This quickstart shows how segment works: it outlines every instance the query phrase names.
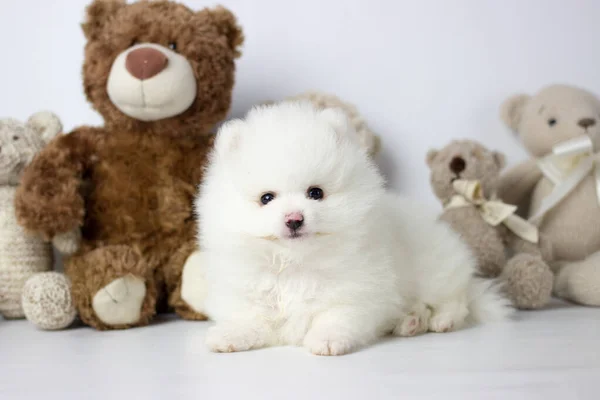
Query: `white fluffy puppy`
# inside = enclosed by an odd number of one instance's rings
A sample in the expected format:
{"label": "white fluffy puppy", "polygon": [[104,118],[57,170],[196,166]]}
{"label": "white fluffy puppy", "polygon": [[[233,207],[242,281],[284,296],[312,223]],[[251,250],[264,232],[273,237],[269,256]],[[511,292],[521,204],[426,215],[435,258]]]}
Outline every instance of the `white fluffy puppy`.
{"label": "white fluffy puppy", "polygon": [[359,145],[343,113],[336,110],[318,110],[307,103],[285,103],[254,108],[244,120],[234,120],[221,127],[196,207],[200,222],[199,240],[202,251],[196,258],[204,273],[206,296],[202,309],[217,324],[208,331],[207,343],[211,350],[221,352],[241,351],[273,345],[302,345],[317,355],[340,355],[367,344],[386,334],[411,335],[427,330],[443,332],[458,328],[470,321],[499,320],[508,314],[508,304],[490,284],[473,278],[474,260],[466,247],[450,229],[402,198],[386,193],[382,177],[366,153]]}

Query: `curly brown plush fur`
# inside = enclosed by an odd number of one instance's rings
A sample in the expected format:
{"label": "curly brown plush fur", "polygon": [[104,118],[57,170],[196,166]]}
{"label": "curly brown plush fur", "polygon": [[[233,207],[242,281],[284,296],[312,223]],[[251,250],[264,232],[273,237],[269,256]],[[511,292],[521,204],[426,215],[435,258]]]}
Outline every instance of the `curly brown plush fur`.
{"label": "curly brown plush fur", "polygon": [[[59,234],[81,228],[83,238],[80,249],[66,260],[65,272],[71,280],[73,298],[83,322],[99,329],[117,329],[148,324],[164,299],[180,316],[190,319],[205,318],[190,309],[180,297],[181,271],[187,257],[194,249],[195,224],[192,211],[193,195],[202,177],[202,169],[213,141],[210,129],[226,116],[230,106],[236,60],[243,37],[233,15],[223,7],[195,12],[180,4],[167,1],[142,1],[128,5],[118,0],[96,0],[87,8],[87,19],[83,25],[87,41],[83,71],[85,92],[89,101],[105,120],[104,127],[81,127],[53,141],[34,161],[24,174],[16,205],[19,221],[28,230],[50,239]],[[107,82],[115,58],[134,43],[157,43],[165,47],[176,42],[176,51],[190,62],[197,85],[196,97],[191,106],[178,115],[153,121],[142,121],[124,114],[112,103],[107,91]],[[146,291],[138,320],[126,323],[107,323],[99,318],[92,305],[94,295],[112,281],[130,275],[139,278],[145,283]]]}
{"label": "curly brown plush fur", "polygon": [[[550,250],[542,239],[539,245],[524,241],[509,231],[503,224],[493,226],[484,221],[479,212],[474,206],[445,209],[440,218],[456,230],[470,247],[478,261],[479,274],[484,277],[493,278],[500,276],[509,297],[516,307],[524,309],[540,308],[549,302],[552,289],[553,275],[545,260],[550,258]],[[502,154],[490,151],[477,142],[465,140],[452,142],[441,150],[431,150],[427,156],[427,162],[431,170],[431,185],[437,197],[446,205],[455,193],[453,186],[453,179],[476,180],[481,183],[484,195],[489,199],[495,199],[500,172],[504,165],[504,158]]]}

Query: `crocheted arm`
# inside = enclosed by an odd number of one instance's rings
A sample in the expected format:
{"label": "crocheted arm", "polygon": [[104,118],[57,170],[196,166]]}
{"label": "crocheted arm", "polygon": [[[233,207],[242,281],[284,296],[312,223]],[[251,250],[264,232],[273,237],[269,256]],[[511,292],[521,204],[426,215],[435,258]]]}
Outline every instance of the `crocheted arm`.
{"label": "crocheted arm", "polygon": [[27,230],[49,240],[58,235],[77,230],[82,226],[85,212],[84,200],[80,193],[82,178],[93,153],[93,142],[92,138],[97,136],[97,128],[81,127],[69,134],[59,136],[52,141],[35,157],[33,161],[25,170],[15,198],[15,205],[18,222]]}

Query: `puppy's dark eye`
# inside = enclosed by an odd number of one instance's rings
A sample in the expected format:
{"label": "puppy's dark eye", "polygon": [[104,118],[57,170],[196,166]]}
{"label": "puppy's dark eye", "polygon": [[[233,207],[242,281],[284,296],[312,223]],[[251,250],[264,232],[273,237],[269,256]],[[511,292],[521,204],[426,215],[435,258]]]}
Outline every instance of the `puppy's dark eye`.
{"label": "puppy's dark eye", "polygon": [[324,197],[324,193],[322,189],[318,187],[313,187],[308,189],[307,194],[308,198],[315,200],[320,200]]}
{"label": "puppy's dark eye", "polygon": [[175,51],[177,50],[177,46],[176,42],[169,42],[168,46],[171,50]]}
{"label": "puppy's dark eye", "polygon": [[552,126],[556,125],[557,121],[555,118],[552,118],[548,120],[548,125],[552,127]]}
{"label": "puppy's dark eye", "polygon": [[17,136],[13,136],[12,139],[14,141],[18,141],[19,139],[19,137]]}
{"label": "puppy's dark eye", "polygon": [[275,194],[270,192],[267,192],[261,196],[260,201],[263,205],[267,205],[267,204],[275,199]]}

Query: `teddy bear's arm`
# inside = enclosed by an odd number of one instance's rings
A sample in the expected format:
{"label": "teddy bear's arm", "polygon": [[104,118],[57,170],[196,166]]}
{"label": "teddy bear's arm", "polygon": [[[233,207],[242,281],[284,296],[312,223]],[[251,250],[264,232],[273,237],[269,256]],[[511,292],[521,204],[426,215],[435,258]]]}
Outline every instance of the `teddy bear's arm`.
{"label": "teddy bear's arm", "polygon": [[95,128],[81,127],[69,134],[58,136],[41,151],[23,173],[21,183],[17,191],[15,201],[16,214],[19,222],[25,229],[33,233],[38,234],[48,240],[56,235],[72,231],[82,226],[85,212],[84,200],[80,193],[82,178],[88,164],[92,160],[94,137],[98,135]]}
{"label": "teddy bear's arm", "polygon": [[528,200],[531,195],[533,190],[542,177],[542,173],[538,167],[536,160],[528,160],[513,167],[500,176],[500,181],[498,189],[498,196],[507,203],[511,204],[520,205],[524,202],[528,203]]}

